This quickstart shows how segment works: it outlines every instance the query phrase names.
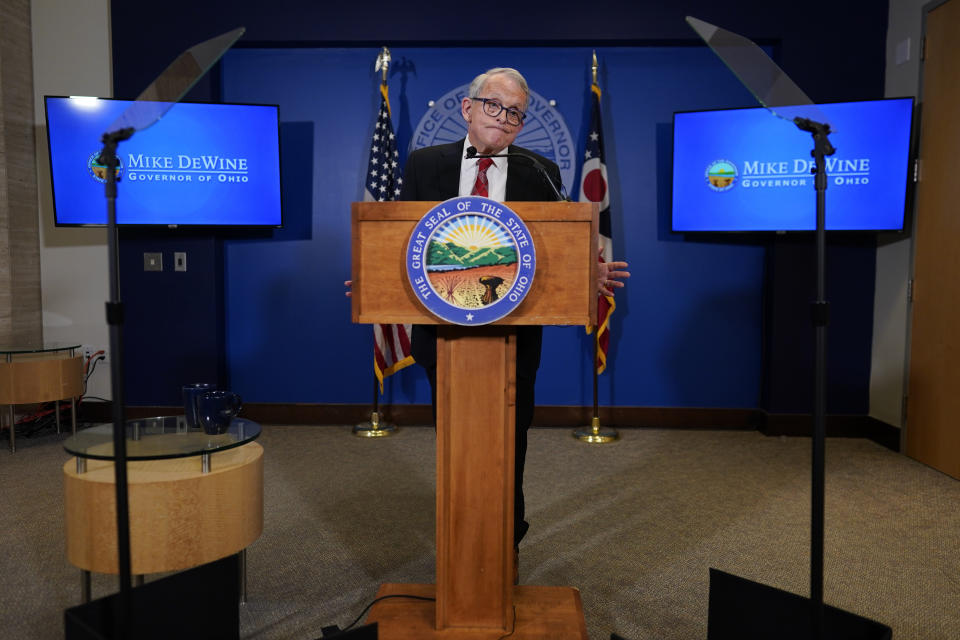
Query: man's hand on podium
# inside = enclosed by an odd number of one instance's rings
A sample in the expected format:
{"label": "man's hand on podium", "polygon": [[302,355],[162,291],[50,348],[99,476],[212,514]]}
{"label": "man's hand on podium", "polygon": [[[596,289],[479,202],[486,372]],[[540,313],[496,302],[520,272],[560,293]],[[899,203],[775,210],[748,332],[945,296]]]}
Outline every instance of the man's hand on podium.
{"label": "man's hand on podium", "polygon": [[619,281],[630,277],[630,272],[625,270],[629,267],[627,262],[619,261],[604,262],[601,257],[599,265],[597,287],[598,294],[613,297],[614,293],[613,288],[622,288],[626,283]]}
{"label": "man's hand on podium", "polygon": [[352,281],[347,279],[344,283],[344,285],[347,289],[345,293],[346,298],[347,297],[351,297],[352,295]]}

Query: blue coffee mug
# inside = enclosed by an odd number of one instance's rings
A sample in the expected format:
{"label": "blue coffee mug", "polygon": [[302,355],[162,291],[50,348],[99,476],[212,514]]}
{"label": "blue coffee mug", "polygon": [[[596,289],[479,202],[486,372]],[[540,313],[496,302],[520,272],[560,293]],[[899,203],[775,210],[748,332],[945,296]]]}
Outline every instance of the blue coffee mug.
{"label": "blue coffee mug", "polygon": [[208,391],[200,395],[197,401],[197,407],[199,420],[205,432],[210,435],[222,434],[227,431],[233,418],[239,412],[242,405],[242,398],[237,394],[232,392],[219,390],[221,391]]}
{"label": "blue coffee mug", "polygon": [[200,395],[216,389],[216,385],[211,383],[193,383],[182,386],[182,395],[185,417],[188,428],[200,428],[200,423],[197,408],[197,401]]}

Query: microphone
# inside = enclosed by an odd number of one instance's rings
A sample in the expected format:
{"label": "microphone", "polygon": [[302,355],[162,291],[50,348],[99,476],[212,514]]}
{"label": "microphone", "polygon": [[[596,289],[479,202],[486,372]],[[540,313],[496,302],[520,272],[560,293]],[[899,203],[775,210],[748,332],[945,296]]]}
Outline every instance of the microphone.
{"label": "microphone", "polygon": [[567,201],[567,198],[562,196],[542,163],[534,157],[523,153],[489,154],[479,154],[475,146],[469,146],[466,150],[466,159],[483,158],[521,158],[530,162],[534,168],[538,170],[539,172],[549,185],[555,194],[557,201]]}

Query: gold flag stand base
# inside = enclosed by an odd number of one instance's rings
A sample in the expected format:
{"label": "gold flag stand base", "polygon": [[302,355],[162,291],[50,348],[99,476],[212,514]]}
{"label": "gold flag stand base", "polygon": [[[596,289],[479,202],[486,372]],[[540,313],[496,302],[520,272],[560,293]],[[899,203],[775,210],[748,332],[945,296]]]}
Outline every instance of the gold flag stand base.
{"label": "gold flag stand base", "polygon": [[607,443],[612,442],[618,439],[618,433],[615,429],[609,428],[601,428],[599,424],[599,417],[592,417],[592,422],[590,427],[582,427],[575,430],[573,436],[580,441],[590,443]]}
{"label": "gold flag stand base", "polygon": [[353,427],[352,432],[355,436],[362,437],[373,438],[390,436],[397,432],[397,428],[395,425],[381,422],[379,412],[373,410],[370,421],[358,424]]}

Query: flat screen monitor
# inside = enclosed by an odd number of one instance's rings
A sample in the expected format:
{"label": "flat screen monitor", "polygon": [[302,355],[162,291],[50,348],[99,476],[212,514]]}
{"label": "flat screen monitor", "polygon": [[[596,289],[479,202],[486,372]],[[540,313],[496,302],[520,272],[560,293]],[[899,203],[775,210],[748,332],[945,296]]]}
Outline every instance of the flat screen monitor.
{"label": "flat screen monitor", "polygon": [[[816,197],[812,152],[813,137],[763,108],[753,108],[674,113],[672,208],[672,229],[677,232],[807,231],[816,229]],[[913,98],[818,104],[831,126],[830,141],[837,151],[826,159],[828,182],[825,199],[826,230],[865,231],[902,230],[909,179]]]}
{"label": "flat screen monitor", "polygon": [[[279,128],[278,106],[211,103],[177,103],[153,126],[138,132],[118,145],[118,195],[116,200],[117,224],[127,226],[209,227],[282,227]],[[56,225],[65,226],[101,226],[107,223],[105,191],[106,168],[98,162],[102,135],[133,101],[107,99],[45,96],[45,106]]]}

